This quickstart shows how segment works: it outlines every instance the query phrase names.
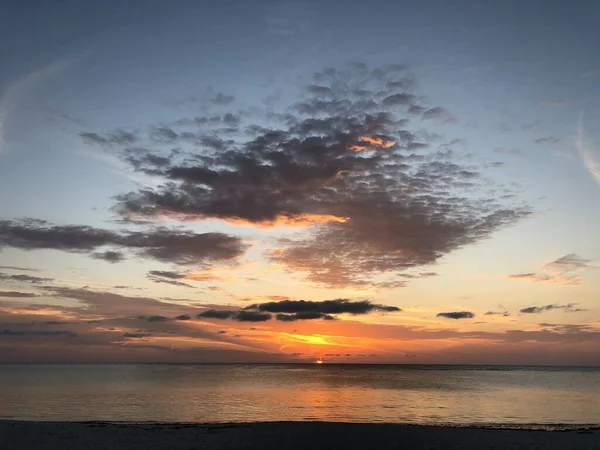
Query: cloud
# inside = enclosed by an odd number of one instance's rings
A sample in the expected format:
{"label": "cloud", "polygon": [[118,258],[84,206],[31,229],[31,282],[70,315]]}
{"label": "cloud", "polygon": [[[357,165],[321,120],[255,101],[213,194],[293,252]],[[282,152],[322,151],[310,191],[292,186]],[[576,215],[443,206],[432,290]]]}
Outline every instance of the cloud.
{"label": "cloud", "polygon": [[141,316],[139,317],[148,321],[149,322],[165,322],[169,320],[167,317],[158,315],[153,315],[151,316],[146,316],[148,317]]}
{"label": "cloud", "polygon": [[148,272],[148,275],[153,276],[172,279],[174,280],[181,279],[185,278],[185,274],[180,272],[172,271],[163,271],[153,270]]}
{"label": "cloud", "polygon": [[468,319],[473,318],[476,316],[471,312],[465,311],[461,311],[459,312],[446,312],[438,313],[435,317],[440,317],[452,319]]}
{"label": "cloud", "polygon": [[27,268],[15,266],[0,266],[0,270],[4,269],[9,270],[27,271],[32,272],[38,272],[39,270],[40,269],[31,268]]}
{"label": "cloud", "polygon": [[37,294],[20,292],[14,291],[0,291],[0,297],[19,298],[30,298],[37,297]]}
{"label": "cloud", "polygon": [[229,319],[234,317],[236,313],[235,311],[223,310],[207,310],[202,312],[197,315],[198,318],[219,319],[223,320],[225,319]]}
{"label": "cloud", "polygon": [[53,63],[38,70],[30,73],[11,84],[6,88],[0,102],[0,154],[4,153],[10,150],[11,138],[13,131],[12,126],[16,124],[17,120],[16,116],[20,109],[25,106],[36,89],[47,80],[65,70],[69,64],[67,60],[62,60]]}
{"label": "cloud", "polygon": [[504,317],[509,317],[510,315],[511,314],[507,311],[502,312],[501,310],[500,312],[494,311],[488,311],[483,315],[489,315],[487,316],[494,315],[500,315]]}
{"label": "cloud", "polygon": [[[35,284],[51,282],[55,279],[47,277],[40,277],[32,276],[25,274],[12,274],[12,275],[0,272],[0,281],[15,281],[31,283]],[[23,269],[18,269],[21,270]]]}
{"label": "cloud", "polygon": [[82,305],[69,308],[65,311],[80,314],[84,313],[89,316],[119,316],[138,317],[142,320],[147,321],[147,317],[154,316],[171,317],[186,313],[190,314],[195,311],[192,307],[171,303],[167,301],[148,297],[127,296],[111,292],[90,290],[86,288],[76,288],[52,286],[45,286],[45,290],[51,297],[74,299],[79,301]]}
{"label": "cloud", "polygon": [[552,145],[557,144],[561,142],[561,139],[556,137],[544,137],[542,138],[538,138],[533,141],[537,144],[544,145],[548,144]]}
{"label": "cloud", "polygon": [[458,121],[448,110],[442,107],[434,107],[425,111],[422,116],[422,120],[434,120],[432,119],[438,120],[442,122],[451,123]]}
{"label": "cloud", "polygon": [[78,135],[86,142],[91,144],[112,145],[131,145],[136,143],[140,138],[133,132],[121,129],[118,129],[113,132],[103,136],[96,133],[83,132]]}
{"label": "cloud", "polygon": [[245,310],[254,309],[265,312],[276,313],[310,313],[335,314],[350,314],[357,315],[366,314],[377,311],[382,312],[397,312],[402,310],[399,307],[374,304],[367,300],[353,302],[347,299],[338,299],[334,300],[316,301],[294,300],[285,300],[277,302],[269,302],[250,305],[244,308]]}
{"label": "cloud", "polygon": [[71,331],[63,330],[28,330],[8,329],[4,329],[0,331],[0,335],[9,336],[27,336],[31,335],[46,336],[66,336],[72,338],[79,336]]}
{"label": "cloud", "polygon": [[233,318],[238,321],[245,322],[261,322],[269,320],[272,318],[271,314],[267,313],[258,312],[254,311],[240,310],[235,315]]}
{"label": "cloud", "polygon": [[335,320],[337,314],[345,314],[360,315],[375,312],[396,312],[401,311],[399,307],[374,304],[367,300],[353,302],[346,299],[338,299],[322,301],[288,300],[257,303],[245,307],[239,311],[227,310],[208,310],[198,314],[198,318],[232,319],[240,321],[266,321],[273,318],[272,313],[276,314],[274,319],[284,322],[291,322],[301,320],[313,320],[317,319],[330,320]]}
{"label": "cloud", "polygon": [[212,103],[218,105],[228,105],[235,101],[235,97],[234,96],[221,93],[217,93],[211,100]]}
{"label": "cloud", "polygon": [[[278,110],[261,110],[239,113],[240,122],[231,133],[223,131],[222,119],[197,123],[196,118],[185,118],[173,124],[168,143],[157,142],[155,147],[134,152],[126,145],[114,151],[137,173],[151,175],[158,184],[118,195],[115,210],[125,220],[220,220],[230,224],[262,228],[272,226],[305,228],[293,238],[282,238],[267,256],[286,270],[304,273],[309,281],[329,287],[345,287],[387,289],[405,286],[405,281],[396,279],[397,273],[434,264],[445,255],[486,238],[500,228],[517,222],[530,214],[529,208],[498,198],[492,184],[482,181],[481,168],[459,164],[451,152],[432,152],[428,150],[430,131],[420,129],[425,124],[432,127],[455,120],[445,108],[418,103],[422,97],[402,91],[398,73],[390,69],[369,70],[357,66],[349,70],[328,69],[316,74],[313,81],[301,89],[298,98]],[[411,127],[416,107],[422,107],[422,121]],[[100,145],[111,139],[110,134],[95,140]],[[174,145],[182,148],[176,155],[170,152]]]}
{"label": "cloud", "polygon": [[[416,99],[414,95],[410,94],[402,93],[396,93],[398,94],[393,94],[386,97],[382,100],[382,106],[386,106],[409,105],[415,102]],[[389,87],[389,82],[388,85]]]}
{"label": "cloud", "polygon": [[600,185],[600,163],[596,156],[596,152],[592,148],[591,143],[586,139],[583,119],[583,115],[579,120],[575,142],[579,155],[585,167],[589,172],[597,183]]}
{"label": "cloud", "polygon": [[107,250],[107,251],[95,253],[91,253],[92,258],[97,259],[103,260],[111,263],[115,263],[123,261],[125,259],[125,255],[121,252]]}
{"label": "cloud", "polygon": [[184,321],[191,320],[191,316],[187,314],[183,314],[185,315],[180,315],[174,318],[177,320]]}
{"label": "cloud", "polygon": [[335,320],[335,317],[331,315],[315,311],[305,311],[292,314],[286,314],[280,313],[276,315],[276,320],[281,321],[287,322],[291,322],[301,320],[312,320],[316,319],[331,320]]}
{"label": "cloud", "polygon": [[542,266],[540,273],[532,272],[508,275],[509,279],[523,280],[535,283],[564,284],[562,285],[578,285],[582,283],[582,279],[575,275],[576,272],[596,267],[589,264],[591,260],[586,259],[574,254],[568,254],[558,259],[550,262]]}
{"label": "cloud", "polygon": [[196,316],[199,318],[207,318],[223,320],[227,319],[231,319],[243,322],[261,322],[269,320],[272,318],[272,314],[255,311],[240,310],[238,311],[224,310],[209,310],[201,312]]}
{"label": "cloud", "polygon": [[148,271],[147,278],[157,283],[163,283],[181,287],[196,288],[188,283],[177,281],[186,277],[187,276],[183,273],[172,271]]}
{"label": "cloud", "polygon": [[[246,248],[241,239],[221,233],[210,233],[196,234],[191,232],[157,227],[147,231],[115,231],[77,225],[53,225],[45,221],[32,219],[25,219],[20,221],[0,220],[0,247],[11,247],[24,250],[51,249],[87,254],[98,258],[97,249],[107,246],[129,250],[141,256],[175,264],[198,264],[235,259],[241,255]],[[118,253],[110,250],[105,253]]]}
{"label": "cloud", "polygon": [[564,305],[556,304],[551,304],[543,306],[534,306],[523,308],[519,312],[526,314],[537,314],[546,311],[561,309],[567,312],[573,312],[576,303],[572,303]]}

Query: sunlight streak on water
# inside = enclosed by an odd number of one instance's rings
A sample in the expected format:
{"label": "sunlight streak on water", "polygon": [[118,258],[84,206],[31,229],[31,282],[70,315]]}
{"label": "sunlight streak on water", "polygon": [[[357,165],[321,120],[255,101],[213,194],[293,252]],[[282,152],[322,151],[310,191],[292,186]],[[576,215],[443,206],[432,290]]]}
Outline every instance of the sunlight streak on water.
{"label": "sunlight streak on water", "polygon": [[429,424],[505,424],[579,424],[600,425],[600,369],[560,369],[538,368],[363,366],[310,365],[59,365],[47,366],[25,365],[0,365],[0,418],[39,420],[197,422],[296,421],[303,420]]}

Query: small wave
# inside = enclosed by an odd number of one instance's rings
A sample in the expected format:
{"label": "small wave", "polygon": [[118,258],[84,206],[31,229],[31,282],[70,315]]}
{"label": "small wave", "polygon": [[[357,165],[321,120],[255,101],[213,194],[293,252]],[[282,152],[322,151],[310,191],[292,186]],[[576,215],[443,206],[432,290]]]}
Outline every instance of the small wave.
{"label": "small wave", "polygon": [[519,423],[467,423],[463,424],[455,423],[423,424],[426,426],[447,427],[454,428],[469,428],[488,429],[511,430],[551,431],[593,431],[600,430],[600,424],[567,424],[563,423],[549,424],[545,424],[527,423],[523,424]]}

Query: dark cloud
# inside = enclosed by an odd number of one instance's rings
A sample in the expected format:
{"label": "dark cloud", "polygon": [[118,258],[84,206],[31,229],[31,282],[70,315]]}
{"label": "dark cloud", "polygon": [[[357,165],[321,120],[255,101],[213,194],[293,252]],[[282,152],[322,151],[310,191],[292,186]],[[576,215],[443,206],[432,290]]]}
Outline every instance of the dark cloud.
{"label": "dark cloud", "polygon": [[274,313],[293,313],[340,314],[346,313],[355,315],[366,314],[377,311],[386,312],[394,312],[401,311],[399,307],[374,304],[367,300],[353,302],[347,299],[335,299],[337,300],[314,301],[296,300],[287,300],[276,302],[269,302],[250,305],[244,308],[245,310],[254,309],[260,311]]}
{"label": "dark cloud", "polygon": [[[50,249],[89,254],[93,257],[99,257],[96,249],[106,246],[130,250],[142,256],[176,264],[196,264],[221,260],[229,260],[240,256],[246,249],[241,239],[221,233],[208,233],[198,234],[187,231],[167,229],[163,227],[155,228],[145,231],[115,231],[77,225],[53,225],[45,221],[29,219],[18,221],[0,220],[0,247],[11,247],[25,250]],[[119,252],[108,250],[103,253],[102,259],[113,259],[122,257]]]}
{"label": "dark cloud", "polygon": [[148,275],[155,276],[163,278],[167,278],[175,280],[181,279],[185,278],[185,274],[180,272],[174,271],[164,271],[152,270],[148,272]]}
{"label": "dark cloud", "polygon": [[20,292],[14,291],[0,291],[0,297],[17,298],[31,298],[39,296],[37,294]]}
{"label": "dark cloud", "polygon": [[[483,181],[478,168],[456,163],[453,153],[430,151],[428,138],[435,132],[419,129],[424,124],[432,127],[456,120],[445,108],[419,104],[422,98],[404,90],[396,71],[387,68],[372,70],[355,67],[349,70],[326,69],[316,75],[308,87],[303,87],[299,98],[280,111],[260,111],[240,115],[240,133],[231,135],[223,131],[224,119],[186,118],[173,125],[173,132],[161,131],[161,138],[171,141],[153,150],[163,159],[151,159],[148,152],[131,153],[129,144],[122,146],[120,155],[137,171],[150,174],[161,182],[157,187],[147,187],[118,196],[114,211],[129,220],[172,218],[180,221],[212,219],[263,226],[281,224],[314,225],[297,238],[280,240],[277,250],[269,254],[270,258],[289,269],[306,273],[310,281],[333,287],[345,286],[387,288],[401,287],[405,283],[390,278],[403,271],[436,263],[444,255],[488,237],[501,227],[517,222],[529,214],[528,208],[507,203],[498,197],[491,182]],[[175,142],[185,149],[179,155],[169,154]],[[416,113],[424,120],[410,129]],[[96,140],[101,144],[112,139],[108,134]]]}
{"label": "dark cloud", "polygon": [[158,315],[152,315],[150,316],[146,316],[148,317],[141,316],[141,318],[145,318],[148,322],[165,322],[169,320],[167,317]]}
{"label": "dark cloud", "polygon": [[222,310],[206,310],[197,315],[198,318],[221,319],[219,320],[231,319],[243,322],[260,322],[269,320],[272,318],[271,314],[257,311],[239,310],[240,311]]}
{"label": "dark cloud", "polygon": [[270,320],[272,318],[272,314],[254,311],[240,310],[235,315],[233,318],[238,321],[245,322],[261,322]]}
{"label": "dark cloud", "polygon": [[471,312],[465,311],[462,311],[458,312],[445,312],[439,313],[435,316],[440,317],[452,319],[469,319],[475,317],[475,315]]}
{"label": "dark cloud", "polygon": [[103,252],[93,253],[90,255],[95,259],[100,259],[111,263],[115,263],[123,261],[125,259],[125,255],[121,252],[108,250]]}
{"label": "dark cloud", "polygon": [[483,315],[489,315],[487,316],[494,315],[500,315],[506,317],[510,316],[510,313],[507,311],[502,312],[501,310],[500,312],[494,311],[488,311]]}
{"label": "dark cloud", "polygon": [[217,332],[220,334],[226,334],[226,331],[225,330],[221,330]]}
{"label": "dark cloud", "polygon": [[202,312],[197,315],[198,318],[221,319],[228,319],[234,317],[236,313],[235,311],[223,310],[207,310]]}
{"label": "dark cloud", "polygon": [[312,320],[316,319],[331,320],[335,320],[334,316],[320,312],[314,311],[305,311],[292,314],[286,314],[280,313],[276,315],[276,320],[281,321],[287,322],[291,322],[301,320]]}
{"label": "dark cloud", "polygon": [[198,318],[231,319],[242,321],[253,321],[258,322],[273,319],[272,313],[276,314],[275,319],[279,321],[290,322],[301,320],[313,320],[317,319],[330,320],[335,320],[335,314],[351,314],[355,315],[366,314],[373,312],[392,312],[401,311],[399,307],[374,304],[367,300],[354,302],[344,299],[322,301],[286,300],[254,304],[237,311],[227,310],[208,310],[198,314]]}
{"label": "dark cloud", "polygon": [[51,282],[55,279],[52,278],[31,276],[26,274],[12,274],[0,273],[0,281],[14,281],[31,283],[35,284]]}
{"label": "dark cloud", "polygon": [[[571,303],[563,305],[557,304],[552,304],[541,306],[534,306],[523,308],[519,312],[526,314],[534,314],[541,313],[545,311],[555,310],[560,309],[566,312],[571,312],[576,311],[574,307],[577,303]],[[581,311],[581,308],[576,310]]]}
{"label": "dark cloud", "polygon": [[177,320],[184,321],[191,320],[191,316],[187,314],[183,314],[185,315],[180,315],[174,318]]}

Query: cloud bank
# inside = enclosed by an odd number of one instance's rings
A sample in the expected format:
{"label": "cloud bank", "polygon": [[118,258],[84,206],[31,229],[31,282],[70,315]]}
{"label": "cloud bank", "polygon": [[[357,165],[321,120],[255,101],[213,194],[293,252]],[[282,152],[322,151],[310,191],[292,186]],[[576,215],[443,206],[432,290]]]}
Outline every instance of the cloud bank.
{"label": "cloud bank", "polygon": [[[84,140],[122,158],[137,172],[159,179],[158,186],[139,189],[118,196],[115,210],[125,220],[215,220],[256,227],[285,226],[306,227],[295,237],[281,239],[267,257],[289,270],[304,273],[309,281],[329,287],[368,287],[391,288],[403,286],[406,281],[395,277],[400,272],[436,263],[439,259],[459,248],[477,243],[502,227],[519,221],[530,213],[525,206],[499,202],[489,183],[477,167],[458,164],[455,151],[448,147],[441,151],[433,150],[428,139],[433,135],[422,127],[450,126],[457,119],[444,107],[425,104],[420,96],[412,92],[415,83],[402,64],[371,70],[364,63],[341,69],[329,68],[314,74],[312,83],[301,88],[297,99],[280,110],[232,111],[211,116],[185,117],[172,123],[154,126],[138,135],[127,134],[121,129],[102,135],[88,131],[81,135]],[[229,104],[220,101],[221,108]]]}

